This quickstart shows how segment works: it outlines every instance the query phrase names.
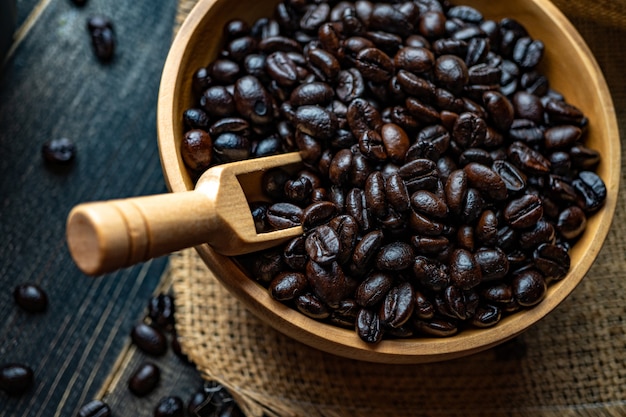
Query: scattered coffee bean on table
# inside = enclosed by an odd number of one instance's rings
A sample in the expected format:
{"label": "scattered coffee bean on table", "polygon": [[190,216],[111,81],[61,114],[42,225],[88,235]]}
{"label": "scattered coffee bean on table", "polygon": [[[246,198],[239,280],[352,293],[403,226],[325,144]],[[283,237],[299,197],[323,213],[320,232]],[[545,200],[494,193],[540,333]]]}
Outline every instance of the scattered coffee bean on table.
{"label": "scattered coffee bean on table", "polygon": [[34,374],[31,368],[25,365],[14,363],[11,363],[0,366],[0,389],[10,395],[17,396],[26,392],[33,384],[34,378]]}
{"label": "scattered coffee bean on table", "polygon": [[112,415],[109,405],[100,400],[92,400],[81,407],[77,415],[79,417],[109,417]]}
{"label": "scattered coffee bean on table", "polygon": [[74,142],[67,138],[61,138],[57,139],[53,139],[46,142],[42,145],[41,152],[45,161],[52,164],[58,164],[62,165],[71,163],[76,158],[76,147]]}
{"label": "scattered coffee bean on table", "polygon": [[293,176],[279,168],[266,172],[263,181],[266,200],[249,202],[258,233],[302,224],[305,233],[281,247],[237,258],[248,275],[267,287],[273,297],[312,318],[355,330],[362,339],[374,343],[384,338],[450,336],[470,327],[486,328],[496,325],[502,317],[536,305],[545,298],[549,284],[565,277],[570,265],[569,250],[585,230],[587,219],[604,205],[607,187],[595,171],[601,159],[598,152],[586,146],[589,119],[555,89],[539,70],[545,46],[514,19],[487,20],[477,8],[437,1],[370,2],[332,1],[280,1],[271,17],[248,24],[236,18],[224,25],[225,43],[217,58],[196,71],[192,82],[196,101],[184,114],[186,135],[203,136],[203,146],[195,151],[195,142],[183,141],[181,150],[192,178],[197,178],[208,166],[277,153],[299,151],[305,167]]}
{"label": "scattered coffee bean on table", "polygon": [[116,45],[116,39],[112,22],[107,17],[101,16],[93,16],[87,20],[87,28],[90,34],[93,51],[98,59],[103,62],[108,62],[113,59]]}
{"label": "scattered coffee bean on table", "polygon": [[161,399],[157,405],[154,410],[154,417],[184,417],[184,405],[183,400],[176,396],[168,396]]}
{"label": "scattered coffee bean on table", "polygon": [[154,390],[160,381],[160,370],[158,366],[151,362],[144,362],[139,366],[131,376],[128,382],[128,386],[130,391],[137,396],[145,396]]}
{"label": "scattered coffee bean on table", "polygon": [[26,311],[36,313],[45,311],[48,304],[48,300],[46,292],[42,288],[35,284],[21,284],[15,287],[13,294],[16,304]]}
{"label": "scattered coffee bean on table", "polygon": [[131,332],[131,338],[134,344],[141,350],[147,354],[154,356],[163,356],[167,351],[167,340],[162,331],[155,327],[141,322],[134,326]]}

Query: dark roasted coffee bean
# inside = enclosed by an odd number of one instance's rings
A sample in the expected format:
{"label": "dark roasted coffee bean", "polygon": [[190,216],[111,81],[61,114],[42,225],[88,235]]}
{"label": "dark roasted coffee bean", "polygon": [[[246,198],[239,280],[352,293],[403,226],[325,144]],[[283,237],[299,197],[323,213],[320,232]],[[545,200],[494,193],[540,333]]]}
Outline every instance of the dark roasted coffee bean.
{"label": "dark roasted coffee bean", "polygon": [[234,98],[236,107],[241,116],[253,122],[261,125],[269,123],[273,120],[274,115],[273,106],[273,100],[261,82],[254,76],[247,75],[238,79],[235,84]]}
{"label": "dark roasted coffee bean", "polygon": [[137,396],[145,396],[154,390],[158,384],[160,379],[160,371],[157,365],[150,362],[144,362],[137,368],[131,376],[128,382],[128,387],[131,392]]}
{"label": "dark roasted coffee bean", "polygon": [[529,175],[544,175],[550,172],[550,161],[538,152],[519,141],[517,141],[508,146],[507,153],[511,162],[517,166],[520,170]]}
{"label": "dark roasted coffee bean", "polygon": [[426,320],[416,320],[414,324],[417,330],[427,335],[441,337],[448,337],[453,335],[458,332],[458,328],[455,322],[451,320],[442,319],[436,318]]}
{"label": "dark roasted coffee bean", "polygon": [[383,175],[380,171],[375,171],[367,177],[364,190],[367,207],[375,217],[384,218],[387,214],[387,205],[385,193],[385,182]]}
{"label": "dark roasted coffee bean", "polygon": [[352,262],[359,268],[364,268],[368,266],[375,256],[382,244],[384,237],[383,232],[376,230],[368,233],[357,243],[354,249],[352,257]]}
{"label": "dark roasted coffee bean", "polygon": [[407,322],[413,313],[415,306],[414,300],[415,296],[414,290],[411,284],[407,282],[403,282],[389,290],[381,306],[379,314],[380,319],[383,324],[392,328],[398,328]]}
{"label": "dark roasted coffee bean", "polygon": [[416,256],[413,265],[413,273],[418,282],[427,289],[434,291],[440,291],[448,285],[450,281],[450,275],[447,266],[435,260],[422,256]]}
{"label": "dark roasted coffee bean", "polygon": [[352,216],[358,222],[361,231],[365,232],[370,230],[372,226],[372,220],[371,215],[368,209],[365,194],[361,188],[352,188],[346,196],[345,207],[345,213]]}
{"label": "dark roasted coffee bean", "polygon": [[111,417],[111,410],[109,405],[100,400],[92,400],[81,407],[77,413],[77,417]]}
{"label": "dark roasted coffee bean", "polygon": [[497,280],[505,277],[509,271],[509,263],[506,254],[501,249],[497,248],[484,248],[477,250],[474,254],[474,258],[481,270],[482,280],[483,282]]}
{"label": "dark roasted coffee bean", "polygon": [[410,209],[410,198],[405,184],[401,177],[398,173],[394,173],[385,179],[385,196],[388,203],[393,209],[399,212],[404,212]]}
{"label": "dark roasted coffee bean", "polygon": [[165,335],[158,329],[144,323],[138,323],[133,328],[131,332],[131,338],[134,344],[142,351],[153,356],[161,356],[165,354],[167,350],[167,341]]}
{"label": "dark roasted coffee bean", "polygon": [[412,245],[416,248],[418,253],[431,254],[429,255],[439,254],[446,251],[450,247],[450,243],[449,239],[444,236],[412,236],[411,241]]}
{"label": "dark roasted coffee bean", "polygon": [[187,167],[196,172],[201,172],[209,168],[213,159],[213,142],[208,133],[200,129],[194,129],[185,133],[181,145],[181,155]]}
{"label": "dark roasted coffee bean", "polygon": [[485,287],[481,291],[481,296],[487,301],[492,303],[503,304],[510,303],[513,299],[513,292],[511,287],[509,284],[500,282],[495,282]]}
{"label": "dark roasted coffee bean", "polygon": [[582,130],[576,126],[566,125],[562,125],[547,129],[544,134],[545,142],[545,146],[547,150],[564,149],[569,148],[579,140],[582,134]]}
{"label": "dark roasted coffee bean", "polygon": [[308,260],[308,255],[306,254],[305,243],[305,238],[301,236],[295,238],[288,242],[284,249],[283,253],[283,257],[285,264],[294,270],[303,270]]}
{"label": "dark roasted coffee bean", "polygon": [[416,74],[426,73],[432,69],[435,61],[435,58],[432,52],[426,48],[412,47],[404,47],[399,49],[394,58],[394,63],[396,70],[405,70],[411,73]]}
{"label": "dark roasted coffee bean", "polygon": [[382,83],[388,81],[393,76],[394,68],[394,64],[390,57],[381,50],[376,48],[366,48],[357,53],[355,62],[356,68],[362,73],[363,77],[374,82]]}
{"label": "dark roasted coffee bean", "polygon": [[509,130],[514,119],[515,111],[513,104],[502,94],[496,91],[490,91],[483,93],[482,97],[485,108],[487,111],[491,120],[496,128],[501,132],[505,132]]}
{"label": "dark roasted coffee bean", "polygon": [[235,62],[229,59],[218,59],[212,63],[211,67],[211,75],[214,81],[220,84],[225,85],[233,84],[237,79],[240,72],[240,66]]}
{"label": "dark roasted coffee bean", "polygon": [[183,114],[183,121],[186,127],[190,129],[202,129],[207,130],[209,126],[210,120],[208,116],[204,110],[197,108],[188,108]]}
{"label": "dark roasted coffee bean", "polygon": [[468,182],[470,186],[479,190],[491,199],[498,200],[505,200],[508,194],[506,185],[502,178],[494,171],[488,167],[484,165],[472,162],[465,166],[463,169],[466,174]]}
{"label": "dark roasted coffee bean", "polygon": [[107,62],[111,61],[115,53],[116,41],[113,25],[111,21],[107,17],[101,16],[93,16],[87,20],[87,27],[90,33],[92,46],[95,54],[98,59],[103,62]]}
{"label": "dark roasted coffee bean", "polygon": [[418,190],[412,194],[410,198],[411,204],[414,210],[429,217],[434,217],[438,219],[443,219],[447,217],[448,213],[448,207],[444,198],[442,198],[431,192],[423,190]]}
{"label": "dark roasted coffee bean", "polygon": [[510,194],[515,194],[525,189],[526,185],[526,176],[521,171],[508,161],[502,160],[495,160],[492,166],[493,171],[500,176]]}
{"label": "dark roasted coffee bean", "polygon": [[405,157],[410,145],[410,141],[406,132],[398,125],[391,123],[387,123],[382,126],[380,134],[382,139],[386,155],[388,156],[391,161],[398,164],[403,164]]}
{"label": "dark roasted coffee bean", "polygon": [[529,37],[522,37],[516,42],[512,56],[514,62],[519,65],[519,67],[525,70],[532,70],[538,65],[542,58],[544,51],[544,44],[539,40],[534,40]]}
{"label": "dark roasted coffee bean", "polygon": [[418,159],[407,163],[400,167],[398,173],[405,183],[409,192],[414,192],[418,190],[434,190],[437,186],[439,179],[436,165],[433,161],[426,159]]}
{"label": "dark roasted coffee bean", "polygon": [[338,127],[336,115],[321,107],[312,105],[304,105],[297,108],[294,117],[294,122],[297,129],[315,138],[323,140],[329,139],[335,134]]}
{"label": "dark roasted coffee bean", "polygon": [[376,262],[376,268],[383,271],[398,271],[406,269],[412,265],[414,258],[414,250],[409,244],[402,242],[393,242],[381,247],[376,257],[375,264]]}
{"label": "dark roasted coffee bean", "polygon": [[227,57],[237,63],[241,63],[245,58],[247,56],[253,53],[257,52],[257,40],[250,36],[241,36],[230,41],[226,46],[224,52],[227,53]]}
{"label": "dark roasted coffee bean", "polygon": [[374,272],[366,277],[359,285],[356,289],[355,296],[355,301],[360,305],[364,307],[372,307],[378,305],[385,297],[388,292],[392,287],[394,281],[391,275],[381,272]]}
{"label": "dark roasted coffee bean", "polygon": [[157,405],[154,410],[154,417],[184,417],[184,403],[179,397],[175,396],[168,396],[160,399]]}
{"label": "dark roasted coffee bean", "polygon": [[601,177],[595,173],[590,171],[581,171],[576,179],[573,180],[572,185],[576,190],[579,195],[579,206],[587,213],[591,213],[596,211],[603,206],[606,199],[607,193],[606,187]]}
{"label": "dark roasted coffee bean", "polygon": [[339,251],[337,255],[337,259],[340,264],[344,264],[351,259],[353,250],[357,241],[358,233],[358,225],[356,221],[352,216],[346,215],[341,215],[336,217],[329,222],[329,226],[334,229],[339,241]]}
{"label": "dark roasted coffee bean", "polygon": [[320,320],[328,318],[330,315],[330,310],[318,297],[310,293],[306,293],[296,297],[295,302],[296,308],[302,313],[314,319]]}
{"label": "dark roasted coffee bean", "polygon": [[526,119],[538,124],[544,123],[544,112],[543,105],[539,97],[525,91],[519,91],[512,97],[512,103],[515,110],[515,116],[520,119]]}
{"label": "dark roasted coffee bean", "polygon": [[316,4],[306,10],[300,21],[300,28],[306,31],[312,32],[316,32],[321,24],[325,22],[329,18],[330,12],[330,6],[326,3],[319,3],[321,4]]}
{"label": "dark roasted coffee bean", "polygon": [[351,276],[345,274],[339,264],[334,261],[327,265],[322,265],[310,259],[306,266],[306,278],[315,295],[326,305],[332,308],[336,308],[342,300],[350,296],[355,290],[357,283]]}
{"label": "dark roasted coffee bean", "polygon": [[340,243],[337,235],[334,229],[325,225],[317,226],[306,238],[305,245],[306,252],[311,260],[321,265],[326,265],[335,261],[340,249]]}
{"label": "dark roasted coffee bean", "polygon": [[552,243],[555,239],[555,230],[553,224],[542,218],[534,225],[527,229],[520,231],[519,238],[519,244],[522,249],[527,250],[532,249],[544,243]]}
{"label": "dark roasted coffee bean", "polygon": [[302,217],[302,224],[305,230],[305,231],[324,224],[328,224],[338,213],[338,208],[334,203],[327,201],[319,201],[308,206],[303,210]]}
{"label": "dark roasted coffee bean", "polygon": [[200,99],[200,103],[203,109],[211,116],[220,118],[232,116],[235,112],[235,102],[231,93],[223,86],[211,86],[203,92],[203,94]]}
{"label": "dark roasted coffee bean", "polygon": [[201,389],[192,394],[187,406],[187,410],[192,417],[211,417],[234,402],[234,401],[230,393],[220,384],[214,381],[207,381]]}
{"label": "dark roasted coffee bean", "polygon": [[270,225],[271,226],[276,229],[283,229],[301,225],[302,213],[302,209],[294,204],[288,203],[274,203],[268,209],[267,216],[267,220]]}
{"label": "dark roasted coffee bean", "polygon": [[281,272],[273,279],[268,288],[273,298],[280,301],[289,301],[302,294],[308,289],[308,282],[306,277],[303,273],[297,272]]}
{"label": "dark roasted coffee bean", "polygon": [[151,297],[148,303],[148,314],[153,324],[165,330],[171,330],[174,326],[174,300],[171,295],[161,293]]}
{"label": "dark roasted coffee bean", "polygon": [[581,110],[573,105],[561,100],[549,100],[544,106],[546,112],[549,120],[553,124],[569,124],[577,126],[582,126],[584,115]]}
{"label": "dark roasted coffee bean", "polygon": [[506,206],[504,210],[504,219],[510,226],[516,229],[521,229],[533,226],[543,215],[543,207],[541,199],[537,195],[531,194],[526,194],[519,198],[510,201]]}
{"label": "dark roasted coffee bean", "polygon": [[228,39],[234,39],[245,36],[249,35],[251,29],[249,24],[243,20],[239,19],[232,19],[227,22],[224,26],[223,31],[224,36]]}
{"label": "dark roasted coffee bean", "polygon": [[57,139],[54,139],[47,141],[42,145],[41,153],[46,163],[63,165],[71,163],[75,159],[76,153],[76,146],[74,142],[67,138],[61,138]]}
{"label": "dark roasted coffee bean", "polygon": [[286,52],[279,51],[269,54],[265,60],[265,68],[268,75],[278,83],[278,85],[285,87],[290,87],[296,84],[299,77],[296,65]]}
{"label": "dark roasted coffee bean", "polygon": [[435,60],[434,73],[436,81],[440,86],[449,90],[456,94],[461,93],[469,79],[467,66],[463,60],[454,55],[441,55]]}
{"label": "dark roasted coffee bean", "polygon": [[480,148],[466,148],[459,156],[459,165],[464,167],[470,163],[476,163],[487,166],[491,166],[493,162],[493,158],[490,152],[484,149]]}
{"label": "dark roasted coffee bean", "polygon": [[269,283],[277,274],[283,270],[284,266],[280,250],[279,251],[275,249],[260,252],[255,254],[252,261],[251,271],[254,278],[263,283]]}
{"label": "dark roasted coffee bean", "polygon": [[528,269],[516,275],[512,281],[512,288],[515,299],[519,305],[527,307],[535,305],[542,301],[546,294],[547,288],[545,280],[540,273],[532,269]]}
{"label": "dark roasted coffee bean", "polygon": [[500,321],[501,317],[501,309],[497,306],[490,304],[479,305],[471,321],[472,325],[476,327],[483,328],[491,327],[495,325]]}
{"label": "dark roasted coffee bean", "polygon": [[379,342],[383,336],[383,330],[378,313],[375,311],[365,308],[364,308],[359,311],[356,322],[356,331],[359,337],[365,342],[374,344]]}
{"label": "dark roasted coffee bean", "polygon": [[465,112],[460,114],[453,127],[452,134],[453,139],[462,147],[466,148],[473,147],[481,147],[484,143],[487,132],[487,125],[485,120],[470,112]]}
{"label": "dark roasted coffee bean", "polygon": [[307,204],[310,200],[311,195],[313,187],[309,179],[304,177],[300,177],[288,180],[285,185],[284,191],[285,197],[288,201],[299,205],[303,205]]}
{"label": "dark roasted coffee bean", "polygon": [[446,19],[445,15],[439,10],[428,10],[423,13],[420,13],[418,25],[419,33],[425,37],[431,39],[436,39],[445,35],[446,33],[445,23]]}
{"label": "dark roasted coffee bean", "polygon": [[289,174],[281,168],[274,168],[265,172],[262,178],[262,188],[264,193],[268,196],[275,200],[280,200],[284,198],[284,188],[286,183],[290,178]]}
{"label": "dark roasted coffee bean", "polygon": [[498,234],[498,219],[496,214],[492,210],[486,209],[480,216],[476,224],[474,233],[477,241],[486,246],[494,246],[497,244]]}
{"label": "dark roasted coffee bean", "polygon": [[[213,157],[223,163],[238,161],[248,159],[250,155],[250,143],[247,137],[236,133],[226,132],[213,139]],[[202,138],[199,142],[206,141],[206,138]]]}
{"label": "dark roasted coffee bean", "polygon": [[421,101],[413,97],[408,97],[405,101],[406,108],[410,115],[420,122],[427,124],[433,124],[440,123],[441,119],[441,115],[436,108]]}
{"label": "dark roasted coffee bean", "polygon": [[565,209],[559,214],[557,222],[557,227],[561,235],[566,239],[572,240],[578,238],[586,228],[587,218],[583,210],[577,206],[572,206]]}
{"label": "dark roasted coffee bean", "polygon": [[0,390],[4,391],[9,395],[14,396],[18,396],[23,394],[33,386],[34,374],[31,368],[25,365],[14,363],[0,365]]}
{"label": "dark roasted coffee bean", "polygon": [[36,313],[45,311],[47,307],[48,303],[47,295],[41,287],[35,284],[20,284],[14,288],[13,295],[15,303],[27,312]]}
{"label": "dark roasted coffee bean", "polygon": [[570,266],[570,257],[567,250],[561,246],[550,244],[541,244],[533,253],[534,265],[542,272],[543,276],[548,282],[561,279],[568,273]]}
{"label": "dark roasted coffee bean", "polygon": [[360,98],[356,98],[350,102],[348,107],[347,120],[353,135],[358,138],[362,135],[362,133],[369,130],[380,131],[384,123],[379,112],[371,103],[364,99]]}
{"label": "dark roasted coffee bean", "polygon": [[468,290],[474,287],[480,283],[482,279],[482,275],[480,266],[472,254],[468,251],[464,249],[456,249],[451,253],[450,268],[450,277],[453,284],[464,290]]}
{"label": "dark roasted coffee bean", "polygon": [[468,181],[466,171],[458,169],[452,172],[447,179],[445,186],[445,194],[448,207],[451,213],[458,215],[462,212],[464,203],[468,192]]}

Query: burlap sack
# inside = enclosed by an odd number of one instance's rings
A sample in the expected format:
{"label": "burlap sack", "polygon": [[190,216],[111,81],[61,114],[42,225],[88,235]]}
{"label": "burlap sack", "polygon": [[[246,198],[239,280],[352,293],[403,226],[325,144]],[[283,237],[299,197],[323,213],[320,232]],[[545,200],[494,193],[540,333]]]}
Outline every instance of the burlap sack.
{"label": "burlap sack", "polygon": [[[219,381],[231,390],[248,416],[364,416],[622,416],[626,415],[626,230],[626,211],[622,210],[626,194],[621,189],[616,217],[606,243],[588,275],[570,297],[550,315],[521,336],[499,347],[468,357],[442,363],[394,366],[360,362],[337,357],[305,346],[277,332],[254,317],[218,283],[192,249],[172,255],[168,272],[176,296],[177,326],[183,348],[205,378]],[[622,73],[626,54],[616,52],[626,33],[626,1],[568,1],[554,2],[573,20],[596,54],[612,90],[622,133],[626,130],[626,113],[621,110],[626,103],[626,82]],[[179,16],[181,21],[195,1],[182,1]]]}

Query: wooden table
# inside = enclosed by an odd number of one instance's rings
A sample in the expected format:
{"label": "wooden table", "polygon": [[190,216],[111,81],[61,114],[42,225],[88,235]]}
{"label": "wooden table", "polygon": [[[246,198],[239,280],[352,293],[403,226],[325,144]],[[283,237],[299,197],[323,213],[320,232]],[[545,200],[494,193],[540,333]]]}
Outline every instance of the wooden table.
{"label": "wooden table", "polygon": [[[160,166],[156,141],[155,110],[161,71],[173,35],[177,1],[134,0],[88,1],[86,6],[78,8],[69,0],[18,0],[18,29],[11,54],[5,63],[0,84],[0,363],[17,362],[29,365],[35,373],[35,383],[31,391],[18,398],[11,398],[0,392],[0,416],[74,416],[82,404],[94,398],[105,398],[114,410],[114,416],[149,416],[161,396],[168,394],[179,395],[186,402],[193,391],[201,386],[201,379],[192,367],[183,363],[170,351],[165,358],[146,358],[130,345],[129,333],[133,325],[144,317],[149,296],[167,288],[167,283],[158,283],[168,260],[164,258],[95,279],[86,277],[73,265],[65,241],[65,220],[70,208],[81,202],[166,192]],[[85,21],[96,13],[112,18],[117,36],[117,48],[114,60],[108,64],[99,63],[92,51]],[[146,398],[136,399],[126,388],[128,374],[144,359],[154,360],[162,369],[162,382],[158,390]],[[77,144],[77,158],[69,170],[57,171],[44,164],[40,148],[47,139],[69,137]],[[20,283],[37,283],[48,293],[49,307],[44,314],[28,314],[15,305],[12,294],[13,288]]]}

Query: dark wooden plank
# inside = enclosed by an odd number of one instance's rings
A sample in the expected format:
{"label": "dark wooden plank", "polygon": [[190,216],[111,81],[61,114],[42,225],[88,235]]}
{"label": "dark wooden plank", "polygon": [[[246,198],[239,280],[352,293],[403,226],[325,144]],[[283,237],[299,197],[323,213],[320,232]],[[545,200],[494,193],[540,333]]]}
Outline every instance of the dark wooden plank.
{"label": "dark wooden plank", "polygon": [[[64,239],[65,218],[73,205],[85,201],[165,192],[156,145],[155,117],[156,101],[161,69],[170,44],[176,6],[175,2],[155,2],[151,0],[91,2],[84,8],[76,9],[69,0],[50,2],[8,62],[0,81],[0,267],[0,363],[24,362],[35,370],[36,382],[31,392],[13,399],[0,392],[0,416],[72,416],[81,404],[97,395],[108,378],[112,365],[127,346],[129,332],[134,322],[142,316],[147,300],[158,283],[167,260],[163,258],[96,279],[89,278],[80,273],[70,259]],[[118,48],[115,61],[103,66],[93,56],[85,24],[87,18],[96,13],[108,14],[114,22],[118,38]],[[52,171],[41,161],[40,146],[49,138],[67,136],[77,142],[78,156],[73,167],[65,172]],[[13,303],[11,292],[15,285],[23,282],[39,283],[47,292],[51,303],[46,314],[33,315],[20,311]]]}

